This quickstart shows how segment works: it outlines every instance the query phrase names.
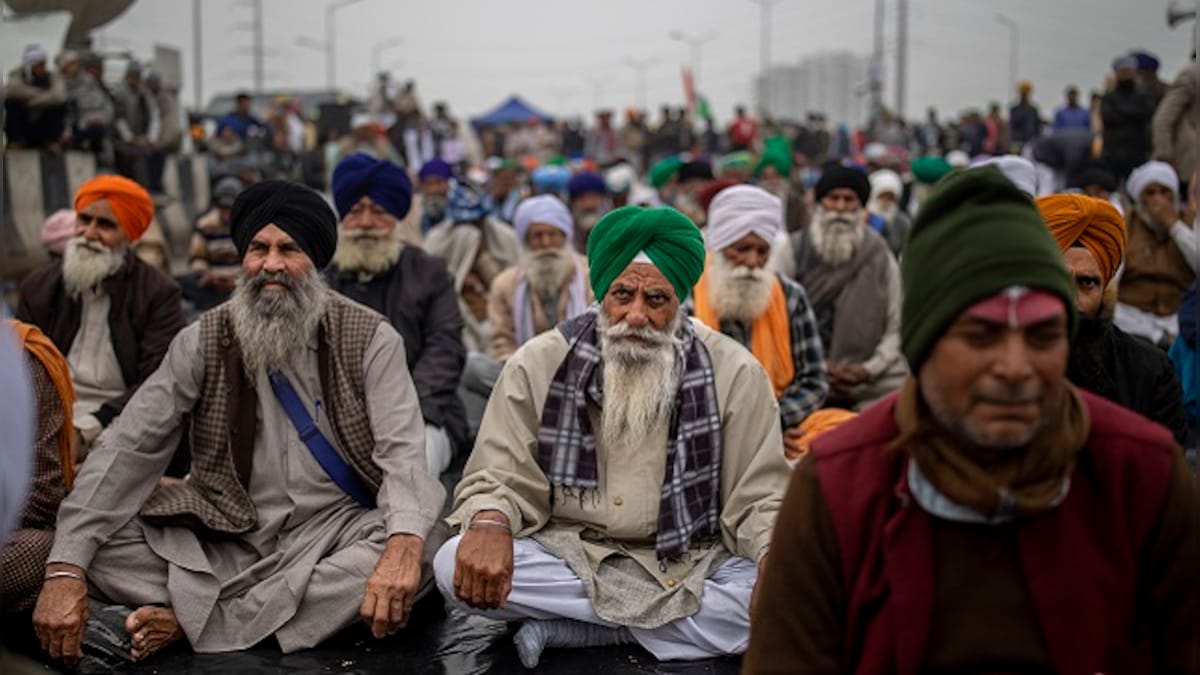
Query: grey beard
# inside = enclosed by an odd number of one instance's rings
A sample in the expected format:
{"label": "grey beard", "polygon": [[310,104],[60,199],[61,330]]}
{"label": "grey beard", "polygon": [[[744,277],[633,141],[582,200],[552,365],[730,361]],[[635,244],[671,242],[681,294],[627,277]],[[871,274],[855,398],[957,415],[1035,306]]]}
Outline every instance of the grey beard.
{"label": "grey beard", "polygon": [[[631,329],[625,324],[611,325],[602,311],[597,320],[603,369],[604,403],[601,412],[599,441],[609,447],[627,443],[640,443],[663,430],[669,422],[674,406],[680,376],[677,356],[680,343],[676,334],[685,316],[681,310],[664,333],[651,328]],[[618,339],[631,334],[643,336],[650,344],[645,345]]]}
{"label": "grey beard", "polygon": [[[298,279],[293,279],[285,273],[261,273],[251,278],[242,273],[230,301],[230,316],[235,336],[239,345],[246,374],[253,381],[259,372],[267,368],[284,364],[292,354],[303,348],[315,333],[326,308],[328,290],[323,280],[314,268]],[[266,281],[280,281],[286,284],[286,289],[264,290]]]}
{"label": "grey beard", "polygon": [[526,275],[530,286],[540,298],[557,298],[575,270],[575,261],[568,244],[562,248],[551,251],[543,251],[532,254],[525,261]]}
{"label": "grey beard", "polygon": [[864,234],[859,223],[860,210],[849,216],[829,213],[818,207],[814,215],[810,228],[810,241],[819,258],[827,264],[835,267],[848,263],[854,256]]}
{"label": "grey beard", "polygon": [[740,266],[735,267],[720,253],[713,255],[709,270],[710,275],[709,288],[709,300],[720,318],[749,324],[763,314],[769,307],[774,278],[766,269],[752,269]]}
{"label": "grey beard", "polygon": [[399,259],[404,247],[403,242],[396,237],[383,238],[366,235],[352,235],[343,230],[339,232],[338,243],[332,262],[342,271],[355,271],[365,276],[372,277],[392,267]]}
{"label": "grey beard", "polygon": [[65,248],[62,268],[64,285],[71,298],[78,298],[83,291],[91,289],[120,269],[124,261],[127,248],[123,246],[117,249],[109,249],[99,242],[89,243],[82,237],[73,237]]}

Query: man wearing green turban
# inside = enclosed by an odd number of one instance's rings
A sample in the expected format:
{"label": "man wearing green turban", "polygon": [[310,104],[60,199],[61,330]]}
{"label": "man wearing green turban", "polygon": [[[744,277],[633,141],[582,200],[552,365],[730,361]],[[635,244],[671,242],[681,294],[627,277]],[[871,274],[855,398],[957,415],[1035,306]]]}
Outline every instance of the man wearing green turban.
{"label": "man wearing green turban", "polygon": [[653,165],[648,172],[647,178],[651,186],[658,191],[661,202],[665,204],[672,204],[677,194],[679,185],[679,172],[684,162],[677,156],[672,156],[661,160]]}
{"label": "man wearing green turban", "polygon": [[1030,199],[994,167],[981,167],[949,174],[932,190],[913,223],[901,265],[903,282],[902,349],[913,373],[902,389],[815,441],[791,478],[754,615],[755,633],[742,668],[746,674],[805,672],[1124,672],[1196,672],[1200,538],[1197,485],[1180,448],[1166,428],[1074,385],[1065,378],[1076,311],[1073,284],[1057,245]]}
{"label": "man wearing green turban", "polygon": [[461,531],[438,552],[434,571],[444,596],[462,610],[495,619],[525,621],[513,638],[524,665],[535,667],[545,647],[579,647],[638,642],[660,660],[697,659],[743,652],[749,639],[749,605],[788,474],[774,389],[753,355],[734,341],[687,317],[680,307],[703,272],[706,251],[699,230],[674,209],[627,206],[607,214],[594,228],[588,240],[589,275],[598,303],[587,312],[525,343],[507,362],[495,386],[448,522]]}

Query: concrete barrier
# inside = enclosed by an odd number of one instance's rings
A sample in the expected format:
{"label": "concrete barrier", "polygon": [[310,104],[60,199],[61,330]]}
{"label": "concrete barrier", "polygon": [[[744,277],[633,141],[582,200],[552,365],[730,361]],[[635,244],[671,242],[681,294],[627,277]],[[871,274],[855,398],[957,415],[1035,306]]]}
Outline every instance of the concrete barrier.
{"label": "concrete barrier", "polygon": [[[74,196],[80,186],[97,173],[94,157],[89,153],[71,151],[60,154],[34,150],[6,150],[2,157],[0,183],[0,278],[17,280],[50,258],[40,242],[40,231],[45,218],[58,209],[72,208]],[[171,155],[165,163],[163,185],[168,198],[156,206],[156,220],[161,227],[173,260],[185,260],[193,221],[208,208],[211,199],[207,157],[203,155]]]}

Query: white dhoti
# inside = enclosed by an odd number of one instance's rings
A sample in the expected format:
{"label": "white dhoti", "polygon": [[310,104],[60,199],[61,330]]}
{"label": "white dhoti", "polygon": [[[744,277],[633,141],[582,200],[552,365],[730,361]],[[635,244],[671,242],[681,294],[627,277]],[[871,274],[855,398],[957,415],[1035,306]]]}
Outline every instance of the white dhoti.
{"label": "white dhoti", "polygon": [[[659,660],[693,660],[743,653],[747,647],[749,636],[749,605],[757,575],[757,566],[746,558],[733,557],[720,566],[705,582],[699,612],[654,629],[628,628],[637,642]],[[533,619],[542,620],[563,618],[612,627],[616,625],[597,616],[582,581],[566,564],[531,538],[514,539],[514,567],[511,592],[503,610],[480,610],[467,606],[456,597],[453,585],[457,548],[461,536],[454,536],[438,552],[434,561],[436,583],[447,601],[467,613],[504,621]]]}

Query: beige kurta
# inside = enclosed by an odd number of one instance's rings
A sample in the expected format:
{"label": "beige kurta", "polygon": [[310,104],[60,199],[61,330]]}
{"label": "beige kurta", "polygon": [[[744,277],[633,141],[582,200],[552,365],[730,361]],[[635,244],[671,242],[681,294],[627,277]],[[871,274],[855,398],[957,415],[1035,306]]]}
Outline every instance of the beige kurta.
{"label": "beige kurta", "polygon": [[[455,509],[447,521],[456,528],[480,510],[498,509],[508,516],[518,537],[532,536],[561,558],[582,578],[599,617],[624,625],[655,627],[697,611],[704,581],[730,554],[757,561],[765,552],[790,471],[783,455],[778,406],[766,374],[751,354],[734,341],[693,321],[697,333],[711,355],[723,432],[720,498],[721,539],[709,546],[695,547],[679,560],[659,564],[654,550],[666,454],[666,432],[639,445],[615,448],[597,444],[598,489],[550,503],[550,484],[537,462],[537,432],[550,381],[567,352],[567,342],[558,330],[545,333],[527,343],[508,361],[492,395],[474,449],[456,493]],[[599,409],[593,409],[593,426],[599,428]]]}
{"label": "beige kurta", "polygon": [[92,443],[102,430],[102,425],[94,414],[103,404],[125,392],[126,386],[112,342],[109,320],[111,300],[104,290],[98,287],[81,292],[81,316],[79,329],[66,356],[77,398],[73,407],[74,425],[87,443]]}
{"label": "beige kurta", "polygon": [[[204,373],[199,341],[199,322],[183,330],[174,341],[161,367],[145,382],[100,441],[60,511],[56,542],[48,560],[85,567],[93,586],[112,601],[130,605],[164,601],[173,606],[191,645],[198,651],[220,651],[246,648],[274,634],[286,652],[311,646],[355,620],[365,584],[389,535],[399,532],[427,536],[441,508],[445,490],[427,472],[424,448],[424,426],[399,335],[385,322],[379,325],[363,359],[368,414],[377,440],[373,459],[383,470],[384,479],[373,511],[359,506],[326,475],[302,441],[276,399],[263,372],[256,379],[259,420],[248,492],[258,514],[255,529],[236,538],[206,539],[187,527],[156,527],[134,517],[166,467],[182,431],[179,418],[198,401]],[[336,445],[338,440],[317,402],[320,392],[316,338],[283,369],[328,440]]]}
{"label": "beige kurta", "polygon": [[[489,292],[488,303],[488,319],[490,331],[487,347],[488,356],[502,363],[508,360],[518,348],[515,310],[517,288],[526,275],[524,264],[517,264],[506,269],[496,277]],[[530,289],[528,297],[534,333],[539,334],[554,327],[558,323],[574,317],[568,316],[570,292],[574,277],[568,277],[563,283],[557,303],[557,321],[552,322],[547,319],[546,312],[535,292]],[[581,256],[575,255],[576,273],[581,274],[587,297],[584,305],[590,305],[594,300],[588,275],[587,260]]]}

